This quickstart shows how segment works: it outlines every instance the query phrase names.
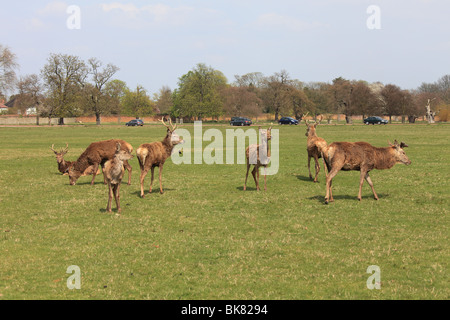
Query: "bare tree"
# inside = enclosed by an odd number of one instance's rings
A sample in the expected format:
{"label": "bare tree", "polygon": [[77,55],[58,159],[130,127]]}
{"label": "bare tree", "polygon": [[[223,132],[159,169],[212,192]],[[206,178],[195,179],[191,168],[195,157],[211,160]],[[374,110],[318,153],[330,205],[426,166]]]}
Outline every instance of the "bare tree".
{"label": "bare tree", "polygon": [[13,90],[15,85],[16,79],[16,74],[15,70],[19,67],[16,56],[9,48],[4,46],[0,44],[0,97],[5,96],[9,90]]}
{"label": "bare tree", "polygon": [[19,109],[31,107],[36,107],[36,124],[39,125],[40,113],[41,112],[40,107],[42,105],[44,98],[42,94],[43,87],[37,74],[32,74],[20,78],[19,82],[17,84],[17,88],[19,92],[17,97]]}
{"label": "bare tree", "polygon": [[105,86],[107,83],[114,75],[119,69],[118,67],[112,64],[108,64],[102,69],[103,63],[96,58],[92,58],[88,60],[89,72],[92,76],[93,83],[91,88],[86,91],[89,101],[89,109],[93,111],[96,117],[96,124],[99,125],[101,124],[101,115],[106,112],[110,111],[108,100],[105,96]]}
{"label": "bare tree", "polygon": [[52,116],[56,116],[60,118],[59,124],[64,124],[64,116],[72,116],[81,112],[78,105],[80,95],[80,91],[85,82],[88,75],[88,69],[85,63],[79,57],[63,54],[51,54],[46,64],[41,71],[45,86],[47,90],[46,111],[49,121]]}

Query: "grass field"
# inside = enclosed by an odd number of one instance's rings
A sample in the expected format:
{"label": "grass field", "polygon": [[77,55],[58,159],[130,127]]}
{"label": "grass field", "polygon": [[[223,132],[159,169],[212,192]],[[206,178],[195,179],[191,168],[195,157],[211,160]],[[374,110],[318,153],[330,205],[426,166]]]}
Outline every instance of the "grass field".
{"label": "grass field", "polygon": [[[121,184],[122,215],[106,212],[107,192],[102,176],[97,177],[95,185],[90,185],[90,177],[81,177],[76,186],[69,186],[69,178],[58,173],[55,157],[49,148],[53,143],[58,148],[70,143],[66,160],[75,160],[91,142],[120,137],[136,148],[142,143],[161,140],[166,133],[162,125],[148,125],[141,128],[127,128],[123,126],[89,126],[0,128],[0,299],[295,299],[450,299],[450,286],[448,274],[449,254],[450,165],[450,125],[417,125],[361,126],[318,126],[318,134],[330,143],[334,141],[366,141],[377,146],[387,146],[387,139],[403,141],[410,146],[405,150],[412,162],[411,166],[397,165],[391,169],[370,173],[380,200],[376,202],[367,183],[363,188],[363,201],[357,201],[359,172],[339,172],[333,183],[334,204],[324,205],[325,183],[323,167],[317,184],[308,180],[305,126],[280,127],[280,166],[278,174],[268,177],[268,191],[257,192],[250,175],[247,192],[242,190],[246,165],[175,165],[168,159],[163,172],[164,195],[160,195],[156,178],[153,193],[139,198],[139,167],[136,157],[129,162],[133,166],[132,185]],[[68,290],[66,269],[72,265],[79,266],[81,273],[81,290]],[[370,275],[366,271],[370,265],[380,266],[381,290],[368,290],[366,283]],[[223,132],[230,126],[219,125],[215,127]],[[151,180],[149,174],[144,185],[147,191]],[[192,125],[183,125],[185,129],[193,130]]]}

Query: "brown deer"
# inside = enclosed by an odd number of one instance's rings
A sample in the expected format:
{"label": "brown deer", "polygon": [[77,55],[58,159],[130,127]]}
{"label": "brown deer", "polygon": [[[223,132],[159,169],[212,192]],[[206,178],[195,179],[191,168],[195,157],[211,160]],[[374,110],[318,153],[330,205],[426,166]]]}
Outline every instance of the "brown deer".
{"label": "brown deer", "polygon": [[133,157],[127,148],[121,150],[121,145],[118,141],[116,144],[116,149],[114,157],[112,159],[105,162],[103,168],[103,173],[108,184],[109,196],[106,211],[111,212],[112,201],[113,195],[115,200],[118,214],[121,212],[120,201],[120,185],[125,172],[124,163],[129,160]]}
{"label": "brown deer", "polygon": [[[116,148],[116,144],[120,143],[123,149],[128,151],[131,155],[133,148],[130,144],[123,140],[115,139],[96,142],[90,144],[87,148],[73,164],[69,169],[69,174],[70,184],[74,185],[78,179],[88,167],[93,166],[93,175],[91,185],[93,185],[100,165],[103,167],[105,162],[111,159],[115,156]],[[128,171],[128,185],[131,185],[131,175],[132,169],[128,162],[129,161],[124,161],[124,166]],[[104,182],[106,185],[106,180],[104,176]]]}
{"label": "brown deer", "polygon": [[[57,162],[58,164],[58,171],[64,175],[68,175],[69,173],[69,168],[73,165],[74,161],[65,161],[64,156],[68,151],[68,145],[66,142],[66,146],[65,148],[61,148],[59,152],[54,149],[54,144],[49,148],[55,153]],[[91,175],[93,174],[93,166],[89,166],[83,173],[82,176]],[[98,170],[96,174],[100,174],[100,170]]]}
{"label": "brown deer", "polygon": [[309,177],[312,181],[312,177],[310,165],[311,158],[313,158],[315,162],[315,175],[314,182],[318,182],[318,175],[320,171],[319,159],[322,158],[319,148],[326,148],[327,142],[322,138],[317,136],[316,132],[316,128],[322,121],[323,117],[321,117],[318,123],[316,122],[310,124],[305,120],[306,114],[303,118],[307,127],[305,135],[307,138],[307,145],[308,163]]}
{"label": "brown deer", "polygon": [[177,145],[184,142],[175,132],[177,125],[173,126],[171,119],[169,117],[169,126],[165,122],[163,117],[160,121],[167,129],[166,137],[161,141],[150,143],[140,145],[136,152],[141,171],[140,179],[141,195],[142,199],[144,196],[144,180],[150,169],[151,171],[151,179],[149,191],[151,194],[152,190],[152,186],[154,178],[154,171],[155,167],[159,167],[159,174],[160,194],[164,193],[162,185],[162,172],[165,161],[171,156],[173,148]]}
{"label": "brown deer", "polygon": [[382,148],[375,147],[365,142],[335,142],[324,148],[319,150],[323,155],[328,171],[326,182],[326,190],[325,203],[334,201],[332,193],[332,180],[340,170],[348,171],[353,170],[360,170],[360,180],[358,198],[361,201],[362,186],[365,179],[371,188],[375,199],[379,199],[376,193],[372,182],[369,176],[369,172],[374,169],[390,169],[397,163],[402,163],[409,166],[411,162],[403,149],[408,146],[402,142],[400,144],[395,140],[394,144],[389,143],[390,146]]}
{"label": "brown deer", "polygon": [[[262,135],[261,144],[253,144],[246,148],[246,160],[247,168],[243,191],[244,190],[245,192],[249,170],[252,164],[254,165],[252,172],[253,177],[256,185],[257,191],[260,191],[259,180],[260,172],[259,168],[262,167],[266,168],[269,162],[270,156],[270,151],[269,142],[271,139],[271,133],[272,125],[267,130],[263,130],[259,129]],[[266,159],[260,159],[260,149],[264,150]],[[264,174],[264,190],[267,191],[267,185],[266,174]]]}

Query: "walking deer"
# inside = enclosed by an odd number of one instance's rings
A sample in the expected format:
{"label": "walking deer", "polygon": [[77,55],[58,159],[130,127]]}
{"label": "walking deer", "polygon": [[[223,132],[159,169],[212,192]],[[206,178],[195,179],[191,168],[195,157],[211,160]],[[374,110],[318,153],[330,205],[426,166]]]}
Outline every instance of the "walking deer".
{"label": "walking deer", "polygon": [[365,179],[371,188],[374,196],[375,200],[379,199],[375,191],[374,186],[368,173],[374,169],[390,169],[397,163],[402,163],[409,166],[411,162],[403,149],[409,146],[402,142],[399,144],[396,139],[394,144],[389,143],[390,146],[382,148],[375,147],[365,142],[335,142],[324,148],[320,148],[320,152],[322,152],[328,171],[326,182],[326,190],[325,203],[334,201],[332,193],[332,180],[340,170],[348,171],[353,170],[360,170],[360,180],[358,198],[361,201],[362,186]]}
{"label": "walking deer", "polygon": [[173,125],[171,120],[169,117],[169,126],[165,122],[163,117],[160,121],[167,129],[166,137],[161,141],[150,143],[140,145],[136,152],[141,171],[140,179],[141,195],[142,199],[144,196],[144,180],[150,169],[151,171],[151,179],[149,191],[151,194],[152,190],[152,186],[154,178],[154,171],[155,167],[159,167],[159,174],[160,194],[164,193],[162,185],[162,172],[165,161],[171,156],[173,149],[176,145],[185,142],[174,132],[178,125]]}
{"label": "walking deer", "polygon": [[106,211],[111,212],[112,201],[113,195],[115,200],[118,214],[121,212],[120,201],[120,185],[125,172],[124,163],[129,160],[133,157],[127,148],[121,150],[121,145],[118,141],[116,144],[116,149],[114,157],[104,163],[103,173],[108,185],[109,195]]}
{"label": "walking deer", "polygon": [[[246,162],[247,168],[243,191],[244,190],[245,192],[249,170],[253,163],[254,167],[251,173],[254,179],[256,185],[257,191],[260,191],[259,180],[260,173],[258,168],[262,167],[266,168],[269,162],[270,156],[270,151],[269,142],[267,142],[271,140],[271,133],[272,125],[266,130],[259,130],[262,135],[261,144],[253,144],[246,148]],[[264,190],[267,191],[267,185],[266,174],[264,174]],[[262,153],[259,153],[261,149]],[[263,155],[263,157],[260,156]]]}
{"label": "walking deer", "polygon": [[323,117],[321,117],[318,123],[316,122],[310,124],[305,120],[306,115],[303,117],[307,128],[305,135],[307,138],[307,145],[308,163],[309,177],[312,181],[312,177],[310,165],[311,158],[313,158],[315,162],[315,175],[314,182],[318,182],[318,175],[320,171],[320,165],[318,159],[322,158],[319,148],[324,148],[327,146],[327,142],[322,138],[317,136],[316,132],[316,128],[322,121]]}
{"label": "walking deer", "polygon": [[[100,165],[103,167],[105,162],[111,159],[115,156],[116,148],[116,144],[120,143],[123,150],[127,150],[131,155],[133,148],[130,144],[123,140],[115,139],[96,142],[90,144],[87,148],[73,164],[69,169],[69,177],[71,185],[75,185],[77,180],[89,166],[93,166],[93,175],[91,185],[93,185]],[[132,169],[128,162],[129,161],[124,161],[124,166],[128,171],[128,185],[131,185],[131,175]],[[104,182],[106,185],[106,180],[104,176]]]}
{"label": "walking deer", "polygon": [[[58,171],[64,175],[68,175],[69,173],[69,168],[73,165],[74,161],[66,161],[64,158],[65,154],[68,153],[69,148],[67,142],[65,148],[61,148],[59,152],[54,149],[54,144],[49,148],[55,153],[57,162],[58,164]],[[91,175],[93,174],[93,166],[89,166],[83,173],[82,176]],[[98,169],[97,174],[101,173]]]}

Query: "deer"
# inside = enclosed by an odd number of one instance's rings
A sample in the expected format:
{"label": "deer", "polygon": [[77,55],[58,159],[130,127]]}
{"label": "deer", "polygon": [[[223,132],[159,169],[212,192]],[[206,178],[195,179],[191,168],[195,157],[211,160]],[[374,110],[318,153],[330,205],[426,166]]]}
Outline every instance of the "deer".
{"label": "deer", "polygon": [[315,175],[314,182],[318,182],[318,177],[320,170],[319,160],[318,159],[322,158],[319,148],[324,148],[327,146],[327,142],[322,138],[317,136],[316,132],[316,128],[321,122],[323,118],[322,115],[318,123],[316,121],[310,125],[306,120],[306,115],[304,115],[303,118],[307,127],[305,135],[307,138],[307,144],[308,164],[309,176],[310,180],[313,180],[311,172],[310,163],[312,157],[315,162]]}
{"label": "deer", "polygon": [[[270,149],[268,141],[272,140],[271,139],[271,133],[272,125],[266,130],[261,130],[259,126],[259,131],[261,132],[262,138],[261,144],[252,144],[246,148],[246,162],[247,168],[245,180],[243,190],[246,191],[247,180],[250,168],[253,163],[254,167],[251,173],[255,182],[257,191],[260,191],[259,181],[260,171],[260,167],[268,168],[267,167],[270,157]],[[264,174],[264,190],[267,191],[267,183],[266,174]],[[259,151],[262,150],[262,153]]]}
{"label": "deer", "polygon": [[375,191],[373,183],[368,173],[374,169],[389,169],[399,162],[409,166],[411,162],[403,149],[409,146],[403,142],[399,144],[396,139],[392,145],[388,140],[389,147],[375,147],[366,142],[334,142],[324,148],[318,148],[323,155],[324,161],[327,167],[328,171],[326,182],[326,189],[325,204],[334,201],[332,193],[332,180],[340,170],[347,171],[353,170],[360,171],[360,178],[358,200],[362,201],[362,186],[365,179],[372,190],[375,200],[379,200],[378,196]]}
{"label": "deer", "polygon": [[[131,154],[134,148],[126,141],[118,139],[112,139],[110,140],[100,141],[91,143],[73,164],[69,169],[69,179],[70,185],[75,185],[78,178],[82,175],[85,170],[91,166],[93,167],[93,176],[90,184],[93,185],[99,168],[99,166],[104,167],[104,163],[114,157],[116,150],[116,144],[120,143],[123,149],[128,151]],[[125,159],[124,166],[128,173],[128,185],[131,185],[131,176],[132,168]],[[107,183],[104,175],[104,183]]]}
{"label": "deer", "polygon": [[109,195],[106,211],[111,212],[112,202],[113,195],[116,203],[117,211],[119,213],[121,212],[120,201],[120,185],[125,172],[124,163],[134,157],[127,148],[123,149],[121,147],[121,143],[117,141],[115,154],[113,158],[105,162],[103,168],[103,173],[108,185]]}
{"label": "deer", "polygon": [[136,151],[137,156],[141,171],[140,178],[141,198],[144,198],[144,180],[150,169],[151,173],[151,179],[149,191],[151,194],[154,177],[154,171],[155,167],[159,167],[159,176],[160,194],[164,193],[162,185],[162,174],[164,163],[171,155],[174,147],[185,142],[174,132],[176,129],[178,124],[173,125],[171,120],[169,117],[169,124],[165,124],[164,117],[160,121],[167,129],[167,133],[164,140],[150,143],[141,144]]}
{"label": "deer", "polygon": [[[68,175],[69,173],[69,168],[73,165],[74,161],[65,161],[64,156],[68,151],[68,145],[66,142],[66,146],[65,148],[61,148],[59,152],[54,149],[54,144],[49,148],[55,153],[57,162],[58,164],[58,171],[64,175]],[[83,173],[82,176],[91,175],[93,174],[93,166],[89,166]],[[96,174],[100,174],[100,170],[98,170]]]}

